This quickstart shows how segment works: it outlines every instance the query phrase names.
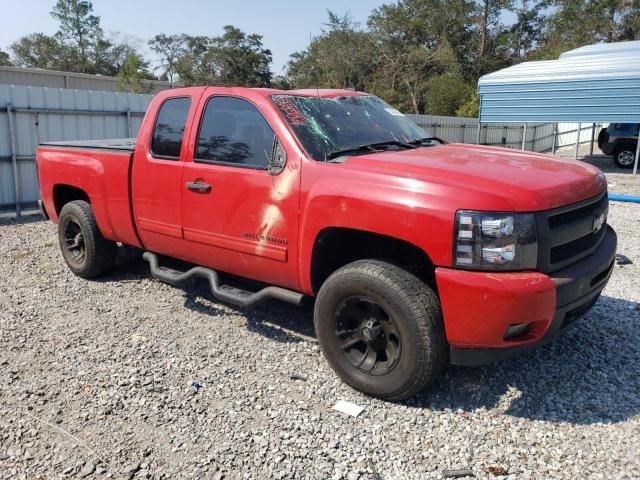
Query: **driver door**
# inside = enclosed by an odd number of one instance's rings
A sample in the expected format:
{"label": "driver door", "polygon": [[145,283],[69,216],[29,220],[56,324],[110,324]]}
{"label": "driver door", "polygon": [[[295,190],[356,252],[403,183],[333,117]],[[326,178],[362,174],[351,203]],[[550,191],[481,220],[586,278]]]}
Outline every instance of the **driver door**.
{"label": "driver door", "polygon": [[269,168],[275,149],[282,155],[286,155],[272,127],[257,107],[246,99],[217,93],[217,89],[213,88],[203,97],[199,115],[201,122],[182,173],[182,212],[184,240],[190,244],[193,256],[211,268],[293,289],[299,288],[296,265],[298,222],[299,164],[291,158],[287,164],[278,171]]}

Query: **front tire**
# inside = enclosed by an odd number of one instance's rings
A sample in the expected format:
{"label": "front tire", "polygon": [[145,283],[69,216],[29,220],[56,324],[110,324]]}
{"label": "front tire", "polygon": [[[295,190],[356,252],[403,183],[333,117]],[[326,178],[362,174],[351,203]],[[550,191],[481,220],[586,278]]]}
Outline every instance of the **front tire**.
{"label": "front tire", "polygon": [[410,398],[428,386],[441,375],[448,363],[448,349],[439,301],[436,295],[424,282],[400,267],[378,260],[360,260],[340,268],[325,281],[317,296],[314,318],[317,337],[323,352],[331,366],[345,383],[371,396],[391,401],[397,401]]}
{"label": "front tire", "polygon": [[99,229],[91,206],[88,202],[81,200],[75,200],[64,205],[59,216],[58,231],[60,247],[64,258],[70,270],[79,277],[87,279],[94,278],[112,269],[115,264],[117,252],[116,243],[104,238]]}
{"label": "front tire", "polygon": [[633,145],[629,144],[627,145],[623,145],[616,148],[613,155],[614,162],[617,167],[622,168],[628,169],[634,167],[636,147]]}

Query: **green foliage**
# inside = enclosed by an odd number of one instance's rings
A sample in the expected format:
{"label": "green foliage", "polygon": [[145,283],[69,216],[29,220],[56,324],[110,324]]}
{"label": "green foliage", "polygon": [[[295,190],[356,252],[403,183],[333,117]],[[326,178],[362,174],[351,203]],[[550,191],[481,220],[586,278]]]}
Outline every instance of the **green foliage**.
{"label": "green foliage", "polygon": [[312,39],[306,50],[292,54],[288,67],[288,75],[292,83],[299,88],[315,87],[326,88],[354,88],[360,90],[366,88],[366,79],[372,75],[373,69],[371,52],[373,47],[367,34],[359,30],[359,26],[353,22],[349,16],[340,17],[333,12],[328,11],[329,20],[320,36]]}
{"label": "green foliage", "polygon": [[[129,41],[122,41],[115,38],[106,38],[100,26],[100,18],[92,14],[93,8],[91,2],[78,0],[58,0],[50,14],[59,22],[59,28],[56,34],[51,36],[40,33],[29,34],[15,41],[10,47],[15,65],[19,66],[112,76],[117,74],[124,65],[127,58],[134,54],[140,56],[136,47]],[[149,76],[148,70],[144,75]]]}
{"label": "green foliage", "polygon": [[177,75],[185,85],[229,85],[259,87],[270,86],[272,78],[270,68],[272,56],[270,50],[263,47],[262,36],[255,34],[247,34],[235,26],[226,25],[222,36],[216,37],[181,35],[168,36],[158,35],[149,42],[150,48],[161,56],[161,65],[164,73],[172,82]]}
{"label": "green foliage", "polygon": [[69,48],[67,53],[74,57],[75,66],[80,73],[87,73],[90,69],[90,58],[91,50],[95,48],[97,43],[102,40],[103,33],[99,25],[100,18],[92,14],[93,8],[91,2],[80,0],[58,0],[51,13],[52,17],[59,21],[59,28],[56,37]]}
{"label": "green foliage", "polygon": [[0,66],[11,66],[12,64],[10,60],[10,58],[8,54],[0,49]]}
{"label": "green foliage", "polygon": [[[190,85],[229,85],[283,88],[352,88],[374,93],[404,112],[477,116],[479,100],[473,88],[481,75],[526,60],[555,58],[564,51],[595,42],[640,39],[640,0],[396,0],[382,5],[371,12],[364,29],[349,16],[327,11],[328,19],[319,35],[311,39],[306,49],[291,54],[285,75],[274,77],[270,70],[272,57],[259,34],[247,34],[235,26],[226,25],[221,36],[156,35],[147,44],[156,57],[161,78]],[[136,42],[105,37],[91,2],[84,0],[57,0],[51,14],[59,23],[59,30],[53,37],[38,32],[24,36],[11,45],[12,63],[21,66],[118,76],[121,87],[128,91],[141,91],[147,88],[144,78],[153,78]],[[0,51],[0,65],[9,63],[8,55]]]}
{"label": "green foliage", "polygon": [[425,108],[425,113],[435,115],[451,116],[455,115],[457,110],[470,99],[474,91],[474,86],[465,81],[462,76],[455,74],[442,74],[431,77],[426,83]]}
{"label": "green foliage", "polygon": [[149,65],[137,52],[129,52],[125,58],[122,66],[117,75],[117,84],[119,90],[132,93],[150,93],[152,88],[152,84],[148,82],[143,81],[153,79],[148,69]]}
{"label": "green foliage", "polygon": [[[292,54],[288,67],[288,76],[294,87],[353,87],[374,93],[404,112],[477,116],[478,102],[473,88],[480,76],[525,60],[557,57],[561,52],[598,41],[614,41],[640,38],[640,0],[398,0],[375,9],[368,18],[367,29],[362,30],[347,17],[341,17],[330,11],[327,27],[305,50]],[[505,26],[505,12],[515,13],[515,20]]]}
{"label": "green foliage", "polygon": [[172,35],[158,34],[149,41],[149,46],[151,50],[160,56],[160,66],[162,70],[162,74],[173,84],[177,73],[177,65],[180,59],[185,53],[185,40],[184,35]]}
{"label": "green foliage", "polygon": [[27,67],[58,70],[66,70],[70,69],[69,60],[70,55],[68,49],[56,37],[50,36],[40,33],[33,33],[20,38],[9,47],[12,52],[15,65],[21,67]]}
{"label": "green foliage", "polygon": [[546,0],[544,5],[550,7],[553,11],[546,20],[546,26],[544,30],[544,43],[536,54],[536,58],[556,58],[563,51],[598,42],[611,42],[640,39],[640,1],[636,0]]}
{"label": "green foliage", "polygon": [[479,115],[480,98],[477,93],[473,92],[469,99],[456,110],[455,115],[460,117],[477,118]]}

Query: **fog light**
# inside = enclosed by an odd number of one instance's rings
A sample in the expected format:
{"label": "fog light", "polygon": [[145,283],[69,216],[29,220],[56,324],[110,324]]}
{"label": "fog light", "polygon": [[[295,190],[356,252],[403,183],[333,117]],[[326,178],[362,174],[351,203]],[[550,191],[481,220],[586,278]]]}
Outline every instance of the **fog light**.
{"label": "fog light", "polygon": [[514,324],[508,327],[503,338],[505,340],[512,340],[522,336],[528,333],[531,323],[529,322],[527,323]]}

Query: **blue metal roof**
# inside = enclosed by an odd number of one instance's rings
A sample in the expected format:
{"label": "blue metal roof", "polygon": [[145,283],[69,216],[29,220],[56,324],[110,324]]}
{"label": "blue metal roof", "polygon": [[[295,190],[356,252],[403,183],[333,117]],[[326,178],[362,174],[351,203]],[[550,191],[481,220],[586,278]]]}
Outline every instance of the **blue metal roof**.
{"label": "blue metal roof", "polygon": [[636,56],[640,50],[640,40],[636,41],[630,41],[611,43],[600,43],[583,46],[566,52],[560,55],[560,59],[578,56],[609,54],[628,54],[633,55],[635,52]]}
{"label": "blue metal roof", "polygon": [[640,123],[640,41],[607,44],[598,44],[582,47],[562,54],[558,60],[526,62],[480,77],[477,91],[480,95],[480,122],[607,122]]}

